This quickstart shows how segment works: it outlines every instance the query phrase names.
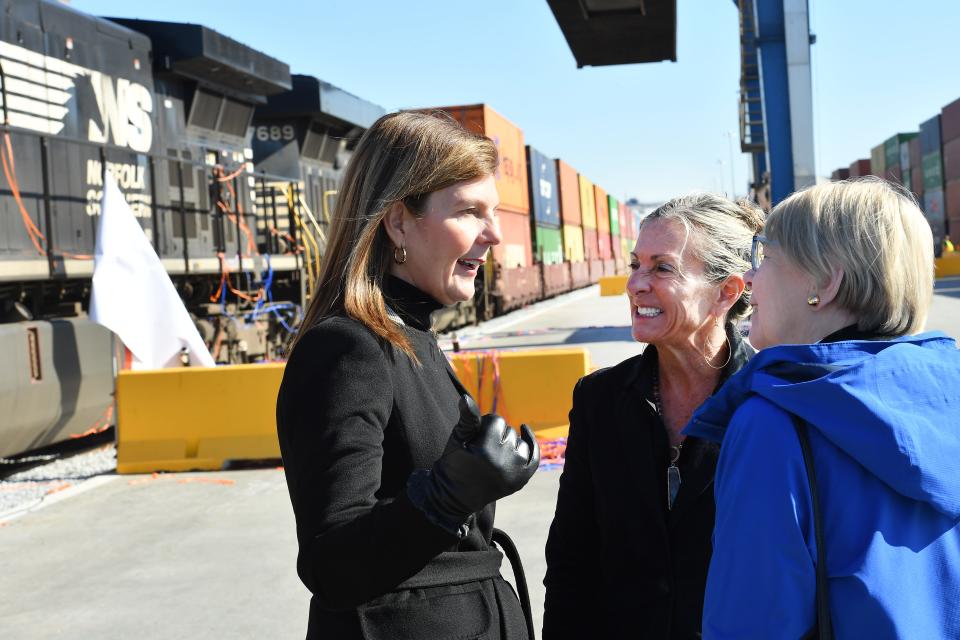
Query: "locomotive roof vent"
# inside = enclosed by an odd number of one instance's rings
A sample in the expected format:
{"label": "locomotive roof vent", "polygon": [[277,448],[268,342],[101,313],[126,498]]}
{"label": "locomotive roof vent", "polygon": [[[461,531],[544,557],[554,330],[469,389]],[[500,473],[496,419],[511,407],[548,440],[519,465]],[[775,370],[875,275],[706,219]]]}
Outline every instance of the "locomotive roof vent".
{"label": "locomotive roof vent", "polygon": [[332,125],[337,129],[369,128],[378,118],[385,114],[385,110],[381,107],[362,99],[331,84],[311,76],[295,74],[292,78],[292,88],[288,91],[269,96],[267,104],[257,107],[257,116],[267,118],[283,118],[308,116]]}
{"label": "locomotive roof vent", "polygon": [[108,18],[112,21],[149,36],[152,40],[154,60],[169,60],[172,72],[247,95],[251,102],[263,102],[264,97],[291,90],[291,79],[288,65],[278,60],[202,25],[121,18]]}

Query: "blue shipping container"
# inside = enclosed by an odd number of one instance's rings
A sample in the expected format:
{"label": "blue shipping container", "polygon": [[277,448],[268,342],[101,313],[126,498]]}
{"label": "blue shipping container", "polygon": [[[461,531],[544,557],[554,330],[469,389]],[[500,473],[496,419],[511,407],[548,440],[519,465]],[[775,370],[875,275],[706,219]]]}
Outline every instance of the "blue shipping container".
{"label": "blue shipping container", "polygon": [[556,229],[560,229],[560,214],[559,189],[556,166],[553,160],[530,146],[526,146],[527,155],[531,208],[536,225]]}
{"label": "blue shipping container", "polygon": [[933,152],[940,152],[942,144],[941,141],[941,123],[939,114],[920,124],[920,152],[922,157]]}

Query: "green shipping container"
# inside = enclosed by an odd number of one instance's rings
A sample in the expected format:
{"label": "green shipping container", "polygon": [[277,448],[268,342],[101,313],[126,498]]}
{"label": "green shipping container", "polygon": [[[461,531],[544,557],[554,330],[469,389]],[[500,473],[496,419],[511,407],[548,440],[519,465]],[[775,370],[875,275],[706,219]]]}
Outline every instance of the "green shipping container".
{"label": "green shipping container", "polygon": [[616,237],[620,237],[619,220],[619,204],[617,200],[611,196],[608,195],[609,214],[611,235]]}
{"label": "green shipping container", "polygon": [[900,145],[904,142],[908,141],[913,138],[917,137],[918,133],[900,133],[886,140],[884,144],[885,169],[901,165]]}
{"label": "green shipping container", "polygon": [[559,263],[563,262],[562,230],[537,226],[534,228],[536,249],[536,256],[546,265]]}
{"label": "green shipping container", "polygon": [[943,180],[942,159],[940,151],[934,151],[922,157],[923,182],[925,191],[943,189]]}

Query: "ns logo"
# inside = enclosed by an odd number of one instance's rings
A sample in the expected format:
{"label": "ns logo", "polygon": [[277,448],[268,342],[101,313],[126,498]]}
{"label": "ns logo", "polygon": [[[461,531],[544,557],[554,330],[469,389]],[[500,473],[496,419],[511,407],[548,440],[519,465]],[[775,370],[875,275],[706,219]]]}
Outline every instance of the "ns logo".
{"label": "ns logo", "polygon": [[89,114],[86,136],[91,142],[110,143],[140,152],[150,152],[153,136],[153,126],[151,115],[154,106],[152,93],[143,85],[124,78],[115,79],[98,71],[90,71],[88,77],[77,77],[77,96],[83,113]]}

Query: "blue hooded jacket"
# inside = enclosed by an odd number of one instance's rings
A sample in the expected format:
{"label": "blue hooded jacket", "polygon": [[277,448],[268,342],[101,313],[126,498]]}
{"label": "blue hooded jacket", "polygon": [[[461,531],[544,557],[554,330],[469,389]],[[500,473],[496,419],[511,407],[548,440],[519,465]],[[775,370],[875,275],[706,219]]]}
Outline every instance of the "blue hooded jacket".
{"label": "blue hooded jacket", "polygon": [[807,421],[823,516],[832,623],[837,638],[960,638],[960,354],[953,339],[937,332],[886,341],[856,341],[771,347],[760,352],[695,413],[684,433],[723,443],[714,481],[717,512],[704,612],[703,638],[799,638],[813,627],[815,616],[815,564],[817,560],[810,495],[800,444],[789,414],[795,414]]}

